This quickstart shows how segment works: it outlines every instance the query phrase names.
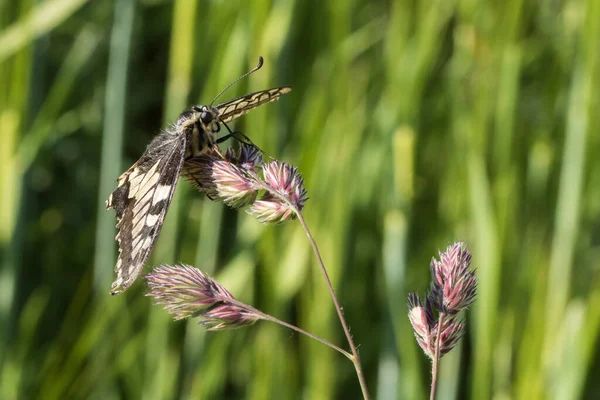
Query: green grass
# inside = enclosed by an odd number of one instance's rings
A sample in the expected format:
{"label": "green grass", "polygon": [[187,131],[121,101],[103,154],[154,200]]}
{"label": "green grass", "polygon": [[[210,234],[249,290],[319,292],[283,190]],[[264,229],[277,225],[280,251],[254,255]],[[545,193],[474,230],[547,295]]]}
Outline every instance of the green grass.
{"label": "green grass", "polygon": [[[141,282],[118,298],[108,296],[116,255],[114,214],[103,209],[118,176],[141,155],[150,138],[192,104],[209,103],[221,88],[265,58],[263,69],[230,89],[219,101],[247,92],[282,85],[295,86],[291,94],[240,119],[235,125],[269,153],[300,168],[310,197],[304,214],[317,241],[361,353],[371,393],[379,399],[422,399],[428,394],[429,364],[414,340],[406,314],[406,293],[428,290],[430,259],[454,240],[465,240],[472,251],[480,282],[477,301],[468,314],[468,336],[443,360],[437,398],[595,399],[600,365],[597,349],[600,326],[600,183],[599,86],[600,2],[593,0],[539,1],[359,1],[299,2],[118,0],[114,2],[50,1],[0,2],[0,256],[0,398],[254,398],[359,398],[360,389],[351,363],[323,346],[266,322],[234,331],[207,334],[193,322],[176,322],[144,296]],[[187,262],[213,275],[239,299],[343,346],[344,337],[305,235],[297,222],[262,227],[248,215],[209,201],[181,181],[151,263]]]}

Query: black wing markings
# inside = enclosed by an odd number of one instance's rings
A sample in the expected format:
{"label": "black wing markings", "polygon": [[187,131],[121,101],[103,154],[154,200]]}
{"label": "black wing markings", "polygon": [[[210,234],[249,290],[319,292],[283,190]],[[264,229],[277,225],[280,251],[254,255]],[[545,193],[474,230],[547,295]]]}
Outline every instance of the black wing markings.
{"label": "black wing markings", "polygon": [[276,100],[283,95],[288,93],[293,89],[288,86],[284,86],[255,92],[239,97],[218,105],[216,107],[219,111],[219,121],[226,123],[247,113],[253,109],[259,106]]}
{"label": "black wing markings", "polygon": [[107,202],[107,208],[114,208],[118,219],[117,227],[119,231],[116,238],[119,244],[119,255],[115,268],[117,278],[111,288],[111,294],[115,295],[121,293],[131,286],[139,275],[159,234],[173,195],[183,163],[187,142],[185,133],[175,136],[166,132],[155,137],[139,160],[129,169],[118,178],[119,185],[110,196]]}

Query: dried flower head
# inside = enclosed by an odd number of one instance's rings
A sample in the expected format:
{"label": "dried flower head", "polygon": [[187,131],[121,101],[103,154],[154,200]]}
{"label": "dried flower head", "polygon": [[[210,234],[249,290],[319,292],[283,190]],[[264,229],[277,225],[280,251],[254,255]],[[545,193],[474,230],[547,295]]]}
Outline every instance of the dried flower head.
{"label": "dried flower head", "polygon": [[163,306],[168,312],[174,315],[176,320],[192,317],[200,318],[200,323],[210,331],[251,325],[261,318],[252,309],[236,301],[229,291],[213,279],[197,269],[187,265],[174,266],[162,265],[146,276],[150,291],[145,295],[155,298],[155,303]]}
{"label": "dried flower head", "polygon": [[428,357],[434,359],[437,349],[440,357],[449,352],[464,335],[465,324],[458,314],[475,301],[477,281],[474,270],[468,270],[471,262],[471,255],[462,242],[458,242],[448,247],[445,252],[440,254],[440,262],[434,259],[431,263],[432,283],[430,292],[426,295],[424,306],[416,293],[411,293],[408,297],[409,319],[418,343]]}

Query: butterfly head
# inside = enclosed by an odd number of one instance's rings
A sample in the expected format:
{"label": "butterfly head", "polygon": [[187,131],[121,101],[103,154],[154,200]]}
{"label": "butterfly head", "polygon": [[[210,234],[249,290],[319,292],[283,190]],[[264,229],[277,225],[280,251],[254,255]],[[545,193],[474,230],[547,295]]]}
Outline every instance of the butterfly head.
{"label": "butterfly head", "polygon": [[219,112],[217,108],[210,106],[195,106],[191,109],[196,113],[195,117],[198,125],[205,132],[215,134],[220,131]]}

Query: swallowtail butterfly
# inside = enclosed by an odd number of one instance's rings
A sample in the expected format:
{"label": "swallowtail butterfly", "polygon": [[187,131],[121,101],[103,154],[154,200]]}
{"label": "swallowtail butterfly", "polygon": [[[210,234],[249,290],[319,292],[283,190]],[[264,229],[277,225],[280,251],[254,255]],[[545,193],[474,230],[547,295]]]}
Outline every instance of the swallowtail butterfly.
{"label": "swallowtail butterfly", "polygon": [[217,95],[209,106],[195,106],[181,114],[175,124],[165,129],[152,140],[139,160],[118,178],[118,185],[106,202],[107,209],[112,208],[116,211],[118,233],[115,237],[119,244],[119,255],[115,268],[117,277],[111,288],[111,295],[120,294],[130,287],[139,275],[158,237],[174,193],[179,176],[185,166],[186,160],[200,155],[229,137],[235,137],[236,132],[217,138],[220,126],[238,117],[263,104],[277,100],[281,96],[291,91],[291,87],[278,87],[245,95],[213,107],[212,103],[230,86],[261,67],[264,60],[260,56],[258,66],[233,82]]}

